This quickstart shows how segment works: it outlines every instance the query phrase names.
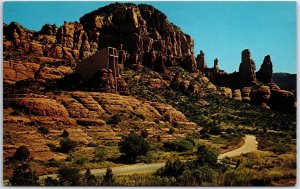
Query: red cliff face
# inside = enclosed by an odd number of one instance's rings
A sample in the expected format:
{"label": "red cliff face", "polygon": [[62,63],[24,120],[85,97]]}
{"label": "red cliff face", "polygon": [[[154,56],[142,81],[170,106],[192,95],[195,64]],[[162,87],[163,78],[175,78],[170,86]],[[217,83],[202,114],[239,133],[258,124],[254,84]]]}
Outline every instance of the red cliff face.
{"label": "red cliff face", "polygon": [[139,67],[142,65],[149,67],[159,72],[164,72],[166,66],[180,65],[184,68],[191,71],[196,70],[196,62],[193,52],[194,42],[190,36],[184,33],[176,26],[168,21],[166,15],[153,7],[148,5],[142,5],[115,3],[99,9],[85,15],[80,19],[80,23],[76,22],[65,22],[63,26],[59,27],[52,25],[46,24],[37,32],[28,30],[14,22],[8,25],[4,25],[4,60],[10,60],[15,59],[22,60],[35,57],[39,57],[44,62],[62,61],[73,62],[84,59],[92,55],[97,51],[108,46],[118,48],[122,47],[123,51],[122,57],[124,65],[132,67]]}
{"label": "red cliff face", "polygon": [[[194,42],[190,36],[184,33],[176,26],[168,21],[166,15],[153,7],[148,5],[142,5],[115,3],[99,9],[87,14],[80,18],[80,22],[64,22],[63,26],[59,27],[55,25],[46,24],[37,32],[28,30],[14,22],[8,25],[4,24],[3,28],[4,34],[4,60],[9,61],[9,65],[14,65],[16,61],[23,63],[27,62],[41,65],[40,70],[34,69],[30,76],[21,79],[32,78],[32,75],[40,75],[39,72],[53,62],[65,62],[62,64],[53,64],[50,66],[54,71],[57,66],[68,64],[67,66],[74,66],[78,60],[82,60],[89,57],[99,50],[111,46],[122,50],[120,57],[122,64],[133,68],[148,67],[158,72],[164,72],[167,66],[180,65],[187,70],[192,71],[196,70],[196,62],[193,52]],[[20,80],[19,78],[14,79],[14,75],[19,75],[26,70],[19,70],[20,73],[10,74],[14,68],[11,66],[6,69],[5,75],[9,76],[9,82],[13,83]],[[51,78],[56,78],[64,76],[60,72],[57,76],[57,72],[53,72]],[[27,64],[19,68],[28,66]]]}
{"label": "red cliff face", "polygon": [[[158,71],[162,71],[164,66],[172,64],[175,61],[180,63],[185,68],[191,70],[196,70],[196,64],[193,53],[193,49],[194,43],[190,36],[186,35],[177,27],[168,21],[166,16],[164,14],[153,7],[148,5],[139,5],[115,3],[87,14],[80,18],[80,22],[87,33],[94,32],[100,33],[98,45],[101,48],[108,46],[118,47],[122,43],[124,50],[128,51],[128,57],[127,64],[137,64],[141,63],[148,67],[158,67]],[[146,60],[144,61],[136,61],[138,60]],[[158,63],[159,65],[153,65]]]}

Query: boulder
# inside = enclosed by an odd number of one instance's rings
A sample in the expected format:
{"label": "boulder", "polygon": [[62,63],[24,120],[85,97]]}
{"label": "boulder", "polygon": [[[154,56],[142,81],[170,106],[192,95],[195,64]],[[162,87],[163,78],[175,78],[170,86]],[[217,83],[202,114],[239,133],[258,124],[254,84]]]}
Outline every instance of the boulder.
{"label": "boulder", "polygon": [[221,87],[220,89],[221,93],[222,94],[227,97],[230,98],[232,98],[232,90],[229,88],[225,87]]}
{"label": "boulder", "polygon": [[250,93],[250,103],[259,105],[263,103],[267,103],[270,97],[270,90],[268,86],[262,86],[260,87],[256,89],[257,88],[252,88],[252,89]]}
{"label": "boulder", "polygon": [[232,95],[234,100],[238,101],[242,101],[241,89],[240,91],[240,89],[236,89],[233,91],[233,95]]}
{"label": "boulder", "polygon": [[274,89],[276,90],[271,90],[271,95],[269,100],[267,104],[273,109],[279,111],[294,113],[295,113],[296,109],[296,100],[295,95],[291,92],[279,89]]}
{"label": "boulder", "polygon": [[243,87],[241,90],[242,97],[242,101],[245,102],[250,102],[250,97],[251,87]]}

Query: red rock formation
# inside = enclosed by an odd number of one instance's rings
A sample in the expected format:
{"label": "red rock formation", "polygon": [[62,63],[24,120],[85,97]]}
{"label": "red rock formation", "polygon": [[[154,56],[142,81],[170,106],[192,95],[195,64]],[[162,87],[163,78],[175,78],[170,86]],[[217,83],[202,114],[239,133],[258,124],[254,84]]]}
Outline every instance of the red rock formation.
{"label": "red rock formation", "polygon": [[279,89],[274,89],[276,90],[271,90],[271,95],[269,100],[267,104],[273,109],[275,110],[289,112],[295,112],[296,110],[296,102],[295,95],[291,92]]}
{"label": "red rock formation", "polygon": [[203,72],[207,67],[207,65],[205,61],[205,57],[204,57],[205,55],[203,51],[201,50],[200,49],[200,54],[198,54],[196,58],[197,64],[197,68],[201,71]]}
{"label": "red rock formation", "polygon": [[245,83],[245,85],[255,85],[256,81],[256,68],[255,63],[251,58],[251,54],[249,50],[247,49],[245,49],[242,53],[242,58],[241,63],[239,69],[239,75],[241,82]]}
{"label": "red rock formation", "polygon": [[266,55],[268,56],[265,56],[264,60],[259,71],[256,74],[258,80],[262,82],[267,84],[268,83],[272,83],[273,67],[270,55]]}
{"label": "red rock formation", "polygon": [[250,93],[250,103],[254,104],[259,105],[263,103],[267,103],[268,99],[269,100],[271,92],[270,91],[269,87],[267,86],[262,86],[256,89],[253,88]]}

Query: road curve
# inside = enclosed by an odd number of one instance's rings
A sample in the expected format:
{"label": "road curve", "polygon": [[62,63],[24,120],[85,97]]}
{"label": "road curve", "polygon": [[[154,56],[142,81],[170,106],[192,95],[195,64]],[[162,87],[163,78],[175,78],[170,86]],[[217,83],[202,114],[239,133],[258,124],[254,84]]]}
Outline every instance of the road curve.
{"label": "road curve", "polygon": [[258,143],[255,136],[251,135],[245,135],[245,141],[243,145],[239,148],[232,151],[227,152],[222,154],[218,156],[218,160],[224,159],[226,157],[231,157],[238,156],[242,154],[248,153],[254,151],[256,151],[258,146]]}

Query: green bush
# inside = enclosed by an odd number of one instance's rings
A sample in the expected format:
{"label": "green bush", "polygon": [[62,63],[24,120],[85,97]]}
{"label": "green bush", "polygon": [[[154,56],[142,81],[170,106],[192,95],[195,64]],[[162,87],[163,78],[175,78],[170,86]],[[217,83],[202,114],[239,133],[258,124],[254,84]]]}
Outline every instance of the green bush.
{"label": "green bush", "polygon": [[202,166],[206,164],[211,165],[215,165],[217,162],[217,154],[214,152],[206,148],[206,146],[202,145],[200,145],[197,150],[197,163]]}
{"label": "green bush", "polygon": [[185,166],[184,162],[180,161],[181,160],[176,160],[173,162],[168,160],[165,166],[157,170],[155,174],[159,176],[166,177],[173,177],[177,178],[182,175],[182,174],[185,170],[186,167]]}
{"label": "green bush", "polygon": [[61,165],[61,163],[53,158],[52,157],[49,161],[48,159],[47,165],[51,167],[60,167]]}
{"label": "green bush", "polygon": [[97,180],[95,176],[95,175],[92,174],[90,170],[91,169],[87,169],[84,175],[83,180],[83,185],[86,186],[96,186],[97,184]]}
{"label": "green bush", "polygon": [[101,162],[102,161],[103,161],[108,152],[107,151],[103,146],[98,146],[100,147],[95,147],[94,150],[94,157],[95,161]]}
{"label": "green bush", "polygon": [[194,170],[186,170],[178,177],[178,181],[180,185],[187,186],[198,186],[203,184],[203,182],[213,182],[213,181],[217,174],[211,167],[207,166],[202,166],[204,167],[200,167]]}
{"label": "green bush", "polygon": [[87,146],[88,147],[97,147],[99,145],[93,142],[89,142]]}
{"label": "green bush", "polygon": [[105,186],[111,186],[115,185],[115,182],[113,176],[112,170],[109,166],[106,171],[106,173],[107,174],[103,175],[103,183],[101,183]]}
{"label": "green bush", "polygon": [[76,160],[75,164],[79,165],[83,165],[88,162],[88,158],[84,157],[81,158],[77,160]]}
{"label": "green bush", "polygon": [[215,126],[211,127],[209,130],[209,134],[216,135],[220,135],[222,131],[220,128],[221,127]]}
{"label": "green bush", "polygon": [[39,178],[35,172],[36,171],[32,171],[29,165],[30,164],[24,163],[26,164],[22,164],[16,167],[13,172],[13,176],[10,178],[9,179],[9,183],[13,186],[38,186],[39,184],[38,182]]}
{"label": "green bush", "polygon": [[68,167],[63,167],[59,169],[58,170],[58,176],[60,184],[60,185],[67,186],[79,186],[80,184],[80,180],[81,176],[79,172],[80,170],[76,168]]}
{"label": "green bush", "polygon": [[184,139],[180,139],[182,140],[176,140],[172,141],[164,142],[163,147],[167,150],[182,152],[189,150],[192,150],[194,148],[195,144],[192,140]]}
{"label": "green bush", "polygon": [[108,124],[112,124],[116,125],[120,122],[122,121],[121,115],[117,114],[115,114],[109,118],[106,122]]}
{"label": "green bush", "polygon": [[273,152],[276,154],[282,154],[288,152],[290,150],[289,147],[280,145],[274,147],[272,147],[271,150]]}
{"label": "green bush", "polygon": [[14,155],[14,158],[17,160],[21,161],[26,160],[28,159],[30,155],[30,151],[29,150],[26,146],[23,145],[19,147],[16,151]]}
{"label": "green bush", "polygon": [[47,177],[45,180],[45,184],[44,182],[45,186],[59,186],[60,185],[58,180],[56,179],[51,178],[53,177]]}
{"label": "green bush", "polygon": [[167,133],[169,134],[173,134],[175,132],[175,128],[171,127]]}
{"label": "green bush", "polygon": [[201,140],[202,139],[207,139],[205,140],[210,139],[210,136],[208,132],[201,132],[200,135]]}
{"label": "green bush", "polygon": [[123,137],[123,138],[119,143],[118,145],[121,153],[124,153],[126,158],[127,158],[127,161],[131,162],[135,162],[137,157],[137,156],[146,155],[149,150],[150,147],[147,141],[142,137],[134,133],[130,133],[127,137]]}
{"label": "green bush", "polygon": [[41,133],[45,135],[49,134],[50,132],[48,128],[44,126],[42,126],[38,128],[39,133]]}
{"label": "green bush", "polygon": [[141,130],[141,135],[143,138],[147,138],[149,134],[147,130],[145,129],[143,130]]}
{"label": "green bush", "polygon": [[64,130],[62,134],[60,136],[64,138],[68,138],[69,136],[69,135],[68,131]]}
{"label": "green bush", "polygon": [[65,139],[61,139],[60,142],[60,151],[66,153],[70,152],[69,151],[74,149],[78,144],[77,142],[68,138],[63,138]]}

